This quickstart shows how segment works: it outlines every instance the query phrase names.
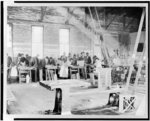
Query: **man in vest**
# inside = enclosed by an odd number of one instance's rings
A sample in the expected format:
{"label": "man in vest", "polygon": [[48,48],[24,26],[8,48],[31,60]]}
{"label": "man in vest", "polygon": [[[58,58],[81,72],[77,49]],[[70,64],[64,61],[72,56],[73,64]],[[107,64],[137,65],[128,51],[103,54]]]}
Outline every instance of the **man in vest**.
{"label": "man in vest", "polygon": [[88,52],[87,51],[85,58],[85,63],[86,69],[88,74],[91,73],[91,61],[92,63],[91,57],[90,57]]}

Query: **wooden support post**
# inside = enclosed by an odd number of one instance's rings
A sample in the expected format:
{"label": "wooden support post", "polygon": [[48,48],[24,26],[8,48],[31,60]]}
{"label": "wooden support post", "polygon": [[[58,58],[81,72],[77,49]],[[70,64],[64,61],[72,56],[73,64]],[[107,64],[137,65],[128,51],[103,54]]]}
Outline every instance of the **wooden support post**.
{"label": "wooden support post", "polygon": [[[104,46],[104,52],[108,61],[108,55],[107,55],[106,47],[105,44],[103,43],[103,45],[102,45],[102,42],[100,41],[100,46]],[[96,14],[99,22],[99,25],[101,29],[100,21],[99,21],[99,16],[98,16],[97,9],[95,7]],[[104,14],[105,14],[105,9],[104,9]],[[104,15],[104,19],[105,19],[105,15]],[[105,24],[106,24],[106,21]],[[105,21],[105,20],[104,20]]]}
{"label": "wooden support post", "polygon": [[[101,48],[102,48],[105,55],[107,61],[108,61],[108,57],[107,53],[106,46],[103,40],[101,43]],[[106,15],[104,15],[105,29],[106,29]],[[104,10],[104,14],[106,13]]]}
{"label": "wooden support post", "polygon": [[[102,43],[100,40],[100,49],[102,45],[103,47],[104,44],[104,52],[106,56],[106,57],[108,61],[108,55],[106,53],[106,47],[103,42],[103,46]],[[100,28],[101,28],[100,22],[98,14],[96,7],[95,9],[98,21]],[[104,22],[106,18],[105,19],[106,16],[105,15],[106,11],[105,13],[105,7],[104,10]],[[106,25],[106,22],[105,23]]]}
{"label": "wooden support post", "polygon": [[101,26],[98,14],[96,7],[95,8],[96,14],[98,21],[100,29],[101,29]]}
{"label": "wooden support post", "polygon": [[[145,76],[145,84],[146,92],[143,98],[142,99],[142,100],[137,110],[135,115],[138,116],[148,116],[148,90],[149,92],[148,87],[148,27],[146,24],[145,28],[146,26],[145,41],[145,54],[142,55],[144,55],[143,59],[146,63],[145,64],[145,68],[146,66],[145,71],[146,72],[145,74],[146,78]],[[146,14],[146,19],[145,18],[146,21],[144,22],[148,24],[148,16],[147,15],[149,14]],[[146,13],[148,12],[146,9]]]}
{"label": "wooden support post", "polygon": [[[94,26],[96,32],[96,26],[94,20],[93,15],[91,11],[90,7],[88,7],[90,14],[91,17],[93,22],[93,26]],[[95,46],[95,41],[93,41],[93,51]],[[93,38],[99,40],[97,33],[95,37],[97,38]]]}
{"label": "wooden support post", "polygon": [[140,39],[141,32],[143,24],[145,13],[145,9],[143,9],[142,16],[141,17],[140,24],[138,29],[137,38],[136,36],[136,41],[133,52],[132,59],[129,72],[126,85],[126,89],[128,90],[129,85],[132,72],[133,68],[133,66],[135,59],[137,51],[138,44]]}
{"label": "wooden support post", "polygon": [[94,28],[96,29],[96,27],[93,17],[90,7],[88,7],[90,14],[90,15],[92,19]]}
{"label": "wooden support post", "polygon": [[[101,30],[102,29],[101,26],[98,13],[96,7],[95,8],[96,14],[98,21],[100,29]],[[101,44],[102,42],[100,41],[103,41],[99,39],[100,48],[101,48]],[[100,36],[101,36],[101,35],[100,34]],[[100,38],[100,37],[99,36],[99,38]],[[101,52],[100,51],[100,53],[101,53]]]}
{"label": "wooden support post", "polygon": [[138,70],[136,76],[135,83],[134,81],[134,86],[133,93],[135,93],[138,83],[138,82],[140,75],[142,67],[143,62],[143,58],[145,53],[143,50],[143,55],[141,56],[140,61],[138,66]]}
{"label": "wooden support post", "polygon": [[[146,92],[145,101],[144,101],[146,106],[145,107],[145,112],[147,113],[144,113],[148,116],[149,115],[148,112],[149,108],[148,107],[148,93],[149,95],[148,90],[149,92],[148,87],[148,83],[149,85],[148,80],[149,82],[148,77],[148,65],[149,67],[148,62],[148,14],[145,15],[147,16],[144,18],[146,18],[145,21],[146,19],[145,23],[147,24],[145,26],[146,30],[145,28],[146,32],[145,43],[145,55],[144,59],[146,63],[145,64],[145,68],[146,66],[145,71],[146,69],[145,78]],[[146,14],[147,12],[148,13],[148,7],[146,7]]]}

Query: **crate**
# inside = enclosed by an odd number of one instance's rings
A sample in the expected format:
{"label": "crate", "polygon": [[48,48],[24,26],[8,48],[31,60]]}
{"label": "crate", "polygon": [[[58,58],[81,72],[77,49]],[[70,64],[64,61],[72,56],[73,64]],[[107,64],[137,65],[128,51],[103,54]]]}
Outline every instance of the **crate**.
{"label": "crate", "polygon": [[135,109],[135,105],[136,97],[135,95],[125,94],[120,94],[119,99],[119,112],[122,113],[130,111],[133,111]]}

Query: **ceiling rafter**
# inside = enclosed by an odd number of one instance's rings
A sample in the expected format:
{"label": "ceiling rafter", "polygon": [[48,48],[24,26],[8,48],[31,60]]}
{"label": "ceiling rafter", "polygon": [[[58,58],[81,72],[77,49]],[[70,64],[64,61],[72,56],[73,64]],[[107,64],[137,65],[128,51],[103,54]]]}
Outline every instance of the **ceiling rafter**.
{"label": "ceiling rafter", "polygon": [[68,6],[67,11],[68,9],[68,13],[71,13],[69,14],[68,15],[65,21],[65,24],[68,24],[70,19],[71,19],[72,16],[70,14],[73,14],[74,10],[76,10],[76,8],[73,8],[71,11],[70,8]]}
{"label": "ceiling rafter", "polygon": [[135,18],[135,16],[138,14],[135,14],[130,22],[127,22],[129,23],[125,26],[125,30],[127,30],[130,25],[134,22]]}
{"label": "ceiling rafter", "polygon": [[[119,16],[116,14],[114,16],[106,26],[106,29],[108,29],[111,24],[116,18],[117,17]],[[119,12],[119,14],[123,11],[122,7]],[[114,12],[118,10],[113,10]]]}
{"label": "ceiling rafter", "polygon": [[45,6],[43,7],[41,7],[41,16],[39,20],[41,23],[44,19],[44,15],[45,17],[47,7]]}

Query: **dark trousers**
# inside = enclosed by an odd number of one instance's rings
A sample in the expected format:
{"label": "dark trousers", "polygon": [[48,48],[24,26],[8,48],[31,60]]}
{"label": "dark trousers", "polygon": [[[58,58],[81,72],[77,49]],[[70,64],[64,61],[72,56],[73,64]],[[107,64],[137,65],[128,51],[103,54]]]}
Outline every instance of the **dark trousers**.
{"label": "dark trousers", "polygon": [[39,69],[35,69],[37,70],[31,70],[31,74],[32,82],[36,82],[39,81]]}
{"label": "dark trousers", "polygon": [[41,81],[42,80],[46,80],[46,68],[40,68],[39,71],[39,80]]}

